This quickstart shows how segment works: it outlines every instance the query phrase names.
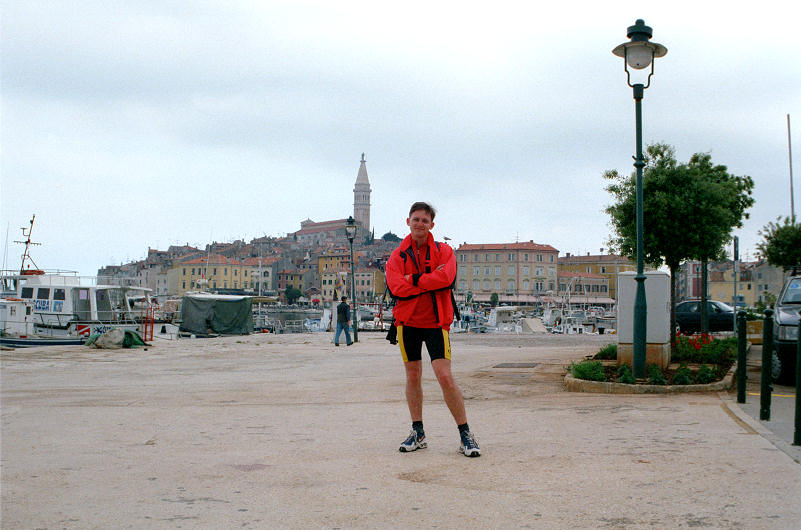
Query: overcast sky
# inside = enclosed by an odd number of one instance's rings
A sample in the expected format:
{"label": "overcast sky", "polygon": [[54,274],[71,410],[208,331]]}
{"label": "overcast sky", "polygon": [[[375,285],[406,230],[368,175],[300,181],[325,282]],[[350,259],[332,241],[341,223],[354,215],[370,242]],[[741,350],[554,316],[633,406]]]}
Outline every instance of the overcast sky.
{"label": "overcast sky", "polygon": [[[282,235],[299,229],[299,221],[341,219],[352,213],[353,187],[363,151],[372,188],[372,221],[377,237],[389,231],[403,236],[409,204],[426,199],[439,208],[434,235],[462,243],[497,243],[530,240],[556,247],[562,253],[597,253],[607,242],[611,231],[604,209],[610,202],[602,175],[608,168],[630,173],[635,146],[634,101],[621,63],[611,52],[637,18],[643,18],[669,53],[659,61],[643,102],[644,142],[673,144],[682,162],[695,152],[710,152],[714,161],[755,180],[755,205],[740,235],[742,247],[753,257],[761,226],[791,212],[786,114],[791,115],[795,156],[801,159],[801,38],[791,1],[736,6],[730,2],[329,2],[133,0],[32,1],[2,3],[2,99],[1,222],[7,269],[19,267],[21,230],[36,213],[33,256],[40,267],[70,269],[92,276],[99,267],[144,258],[147,248]],[[801,171],[796,166],[796,208],[801,216]]]}

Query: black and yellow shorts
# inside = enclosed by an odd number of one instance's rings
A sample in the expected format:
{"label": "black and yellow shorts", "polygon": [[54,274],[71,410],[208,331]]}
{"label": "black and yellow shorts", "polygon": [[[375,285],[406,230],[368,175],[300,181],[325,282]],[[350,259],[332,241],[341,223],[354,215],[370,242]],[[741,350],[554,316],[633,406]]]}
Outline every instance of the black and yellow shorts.
{"label": "black and yellow shorts", "polygon": [[430,358],[432,362],[437,359],[451,359],[451,349],[448,330],[440,328],[419,328],[399,325],[397,328],[397,337],[401,352],[404,362],[417,361],[421,361],[422,345],[424,342]]}

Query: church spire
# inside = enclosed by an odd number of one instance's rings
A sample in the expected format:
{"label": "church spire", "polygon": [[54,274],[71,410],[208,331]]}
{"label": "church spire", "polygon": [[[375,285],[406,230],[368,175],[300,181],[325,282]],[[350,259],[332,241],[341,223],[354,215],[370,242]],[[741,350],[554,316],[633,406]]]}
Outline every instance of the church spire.
{"label": "church spire", "polygon": [[370,233],[370,198],[371,190],[366,168],[365,156],[363,152],[354,188],[354,203],[353,216],[361,225],[361,229],[366,233]]}

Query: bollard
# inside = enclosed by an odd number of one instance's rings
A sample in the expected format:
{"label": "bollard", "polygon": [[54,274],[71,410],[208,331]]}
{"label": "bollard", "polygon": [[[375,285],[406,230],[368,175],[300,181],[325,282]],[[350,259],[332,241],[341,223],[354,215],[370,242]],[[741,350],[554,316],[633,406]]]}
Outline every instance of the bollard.
{"label": "bollard", "polygon": [[772,362],[773,340],[773,310],[767,308],[764,313],[763,334],[762,355],[761,378],[760,407],[760,420],[769,421],[770,417],[772,384]]}
{"label": "bollard", "polygon": [[747,377],[746,354],[746,315],[744,311],[739,311],[737,315],[737,329],[738,345],[737,368],[737,403],[746,403],[746,381]]}
{"label": "bollard", "polygon": [[795,412],[794,437],[793,445],[801,446],[801,320],[799,320],[798,329],[796,361],[796,369]]}

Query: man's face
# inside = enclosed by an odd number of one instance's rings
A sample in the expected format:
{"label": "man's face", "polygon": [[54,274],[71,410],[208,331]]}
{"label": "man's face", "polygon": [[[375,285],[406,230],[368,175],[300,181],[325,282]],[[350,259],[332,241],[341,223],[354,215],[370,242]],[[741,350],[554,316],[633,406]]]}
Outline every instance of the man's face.
{"label": "man's face", "polygon": [[409,218],[407,218],[407,224],[409,227],[412,238],[418,241],[422,241],[428,238],[429,231],[434,227],[434,223],[431,218],[430,214],[423,210],[418,210],[413,212]]}

